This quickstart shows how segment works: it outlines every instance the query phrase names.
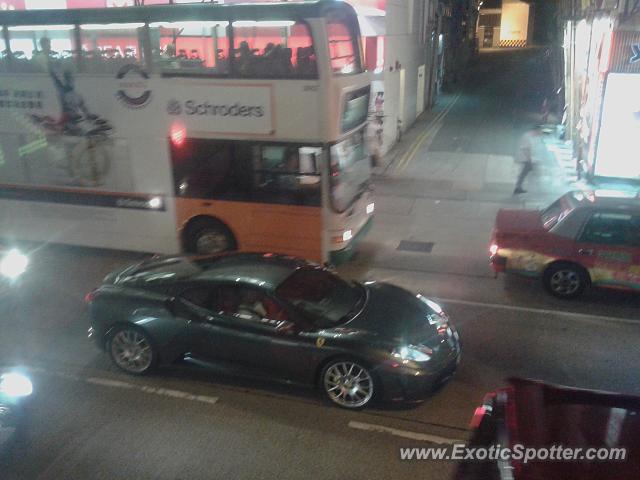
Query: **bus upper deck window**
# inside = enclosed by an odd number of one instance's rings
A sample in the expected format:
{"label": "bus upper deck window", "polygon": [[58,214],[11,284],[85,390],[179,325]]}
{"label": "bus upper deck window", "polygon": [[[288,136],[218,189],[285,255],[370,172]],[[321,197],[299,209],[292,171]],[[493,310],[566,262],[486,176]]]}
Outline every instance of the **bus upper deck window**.
{"label": "bus upper deck window", "polygon": [[233,21],[234,43],[234,75],[245,78],[317,78],[317,68],[316,55],[310,30],[306,23],[284,20],[280,21]]}
{"label": "bus upper deck window", "polygon": [[[34,73],[47,72],[52,68],[61,69],[74,69],[74,52],[76,51],[72,25],[34,25],[32,26],[17,26],[9,27],[9,47],[13,61],[10,65],[11,71],[22,73]],[[4,56],[9,55],[3,47]]]}
{"label": "bus upper deck window", "polygon": [[140,39],[143,23],[123,23],[121,24],[89,24],[80,26],[82,61],[83,72],[92,73],[116,73],[124,66],[128,64],[142,64],[143,55]]}
{"label": "bus upper deck window", "polygon": [[361,73],[362,71],[358,40],[355,29],[344,20],[335,16],[327,19],[327,33],[332,71],[336,74],[346,74]]}
{"label": "bus upper deck window", "polygon": [[207,74],[227,74],[229,70],[228,54],[229,50],[229,42],[227,32],[228,22],[204,21],[185,21],[183,22],[158,22],[150,24],[153,61],[157,69],[166,74],[192,74],[196,75]]}

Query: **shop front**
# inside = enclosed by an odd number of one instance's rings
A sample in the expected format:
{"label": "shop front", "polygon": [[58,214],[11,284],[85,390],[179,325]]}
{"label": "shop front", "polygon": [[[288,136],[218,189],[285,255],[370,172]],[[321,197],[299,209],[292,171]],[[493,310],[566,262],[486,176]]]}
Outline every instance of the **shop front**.
{"label": "shop front", "polygon": [[640,180],[640,31],[615,30],[613,36],[608,70],[604,79],[601,99],[597,108],[595,119],[597,123],[593,133],[589,155],[588,173],[594,177],[606,177],[630,180]]}

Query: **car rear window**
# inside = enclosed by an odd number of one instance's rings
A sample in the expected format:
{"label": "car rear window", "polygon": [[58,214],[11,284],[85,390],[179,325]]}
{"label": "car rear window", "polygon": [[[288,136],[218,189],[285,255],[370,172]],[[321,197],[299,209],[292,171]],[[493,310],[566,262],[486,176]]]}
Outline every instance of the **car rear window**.
{"label": "car rear window", "polygon": [[571,213],[575,209],[576,205],[570,196],[566,195],[557,200],[544,210],[542,211],[541,216],[542,223],[545,229],[549,230],[559,223]]}

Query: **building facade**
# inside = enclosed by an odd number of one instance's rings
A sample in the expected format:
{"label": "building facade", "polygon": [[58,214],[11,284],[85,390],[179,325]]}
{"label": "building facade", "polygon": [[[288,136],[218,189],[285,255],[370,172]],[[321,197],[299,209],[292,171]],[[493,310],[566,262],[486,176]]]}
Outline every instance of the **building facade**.
{"label": "building facade", "polygon": [[502,0],[501,8],[483,8],[484,4],[480,6],[477,27],[477,35],[480,49],[504,47],[509,48],[519,48],[530,46],[533,42],[533,22],[534,16],[533,5],[519,0]]}
{"label": "building facade", "polygon": [[640,180],[640,158],[637,147],[637,140],[640,136],[640,43],[640,0],[565,0],[560,2],[560,25],[563,33],[566,135],[573,145],[578,173],[592,180],[602,177],[629,180]]}

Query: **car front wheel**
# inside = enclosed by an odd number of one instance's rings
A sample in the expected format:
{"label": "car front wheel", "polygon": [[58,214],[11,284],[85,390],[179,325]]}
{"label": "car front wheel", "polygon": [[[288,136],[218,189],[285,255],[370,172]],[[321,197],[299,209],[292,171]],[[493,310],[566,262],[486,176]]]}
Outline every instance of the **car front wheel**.
{"label": "car front wheel", "polygon": [[559,298],[568,299],[572,299],[577,297],[583,293],[589,282],[588,276],[584,270],[579,266],[571,263],[558,263],[549,267],[545,273],[543,280],[545,288],[553,295]]}
{"label": "car front wheel", "polygon": [[373,375],[368,368],[358,362],[347,359],[333,360],[324,368],[321,376],[322,386],[327,398],[342,408],[351,409],[358,409],[363,408],[369,404],[373,398],[376,391],[376,383]]}
{"label": "car front wheel", "polygon": [[133,327],[122,327],[115,331],[111,337],[109,344],[109,353],[114,364],[122,370],[130,374],[137,375],[143,375],[153,370],[156,365],[157,357],[153,344],[147,334],[140,329]]}

